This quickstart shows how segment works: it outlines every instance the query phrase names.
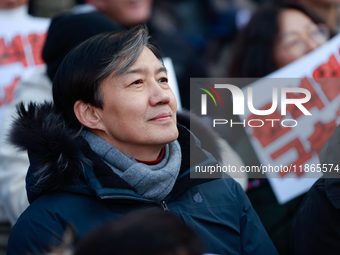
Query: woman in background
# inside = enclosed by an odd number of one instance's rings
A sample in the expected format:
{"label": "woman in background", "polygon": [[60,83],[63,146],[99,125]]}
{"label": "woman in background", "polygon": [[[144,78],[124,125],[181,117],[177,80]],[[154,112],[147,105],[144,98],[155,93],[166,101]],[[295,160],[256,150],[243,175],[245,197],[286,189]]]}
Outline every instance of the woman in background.
{"label": "woman in background", "polygon": [[[237,78],[261,78],[278,69],[298,59],[326,42],[330,36],[329,30],[319,17],[303,6],[296,3],[283,3],[279,4],[266,4],[259,8],[253,15],[248,25],[240,34],[236,43],[237,47],[234,52],[233,64],[229,73],[229,76]],[[293,254],[292,235],[292,229],[297,210],[303,198],[303,195],[292,200],[282,205],[278,204],[271,188],[265,176],[262,178],[250,179],[247,194],[267,231],[277,249],[280,254]],[[237,132],[237,143],[235,146],[236,150],[243,159],[245,164],[252,166],[260,164],[243,129],[241,127]]]}
{"label": "woman in background", "polygon": [[247,27],[241,32],[236,44],[238,47],[234,50],[233,63],[230,72],[230,77],[245,78],[260,78],[298,59],[326,42],[329,38],[329,30],[322,20],[308,9],[302,5],[294,3],[284,3],[280,4],[266,4],[259,8],[253,15]]}

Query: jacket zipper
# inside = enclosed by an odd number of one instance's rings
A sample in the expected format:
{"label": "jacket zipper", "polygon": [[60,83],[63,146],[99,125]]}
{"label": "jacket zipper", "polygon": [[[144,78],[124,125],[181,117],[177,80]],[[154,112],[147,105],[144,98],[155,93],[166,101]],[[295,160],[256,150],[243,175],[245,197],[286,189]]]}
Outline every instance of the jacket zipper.
{"label": "jacket zipper", "polygon": [[170,212],[170,210],[169,210],[167,205],[165,201],[163,199],[161,202],[162,207],[165,213],[166,212]]}
{"label": "jacket zipper", "polygon": [[122,195],[105,195],[100,197],[102,199],[123,199],[132,200],[148,203],[155,203],[151,200],[141,198],[128,196]]}
{"label": "jacket zipper", "polygon": [[[115,195],[117,196],[103,196],[100,198],[105,199],[129,199],[142,202],[150,203],[154,203],[154,201],[133,197],[133,198],[129,196],[125,196],[117,195],[119,196]],[[160,202],[159,202],[162,207],[165,213],[166,212],[170,212],[170,211],[165,201],[163,200]]]}

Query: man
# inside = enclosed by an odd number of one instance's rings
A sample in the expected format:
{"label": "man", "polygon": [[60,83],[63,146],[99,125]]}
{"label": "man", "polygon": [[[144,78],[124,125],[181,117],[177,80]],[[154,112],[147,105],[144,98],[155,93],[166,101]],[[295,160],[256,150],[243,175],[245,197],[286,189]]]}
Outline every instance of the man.
{"label": "man", "polygon": [[53,84],[53,96],[54,104],[30,105],[27,111],[22,105],[18,117],[14,124],[10,140],[22,149],[27,149],[31,164],[26,178],[28,198],[31,205],[21,216],[11,231],[8,247],[8,254],[45,253],[52,247],[60,244],[66,225],[72,225],[78,240],[95,227],[136,210],[157,207],[173,213],[194,229],[205,242],[206,252],[220,254],[277,254],[275,249],[241,187],[232,178],[220,179],[190,179],[190,169],[194,169],[194,165],[211,165],[217,163],[211,154],[201,149],[198,141],[190,131],[176,123],[176,103],[175,98],[167,82],[167,71],[158,59],[158,53],[147,41],[147,32],[145,26],[138,26],[123,33],[100,35],[93,37],[71,51],[64,59],[55,76]]}
{"label": "man", "polygon": [[[79,43],[96,33],[107,31],[108,27],[112,32],[121,30],[122,26],[112,22],[112,20],[98,12],[84,13],[77,15],[65,14],[57,16],[52,19],[43,53],[43,58],[47,65],[47,72],[49,77],[46,77],[44,70],[38,70],[28,77],[18,83],[16,87],[13,100],[5,114],[1,123],[0,130],[0,203],[5,205],[6,212],[12,225],[14,224],[22,212],[27,208],[28,204],[25,188],[25,178],[29,162],[26,153],[17,153],[6,143],[6,139],[15,109],[15,105],[22,100],[43,102],[45,100],[51,101],[51,82],[63,58],[69,50]],[[193,56],[190,47],[188,48],[186,44],[180,43],[178,39],[158,34],[157,37],[158,44],[163,47],[163,52],[172,57],[179,84],[183,84],[187,91],[189,91],[189,83],[190,77],[196,77],[202,74],[200,68],[196,68],[197,62]],[[119,5],[125,7],[126,18],[132,21],[135,15],[129,11],[134,4],[126,6],[124,3],[113,1],[110,6],[117,9]],[[151,11],[151,0],[144,7]],[[110,20],[112,24],[108,25],[107,21],[102,25],[104,19]],[[144,16],[139,22],[143,21],[150,17]],[[181,92],[183,101],[186,97]],[[234,155],[235,151],[227,154]],[[0,219],[2,214],[0,207]],[[180,74],[186,73],[185,77]],[[113,6],[114,2],[118,6]]]}

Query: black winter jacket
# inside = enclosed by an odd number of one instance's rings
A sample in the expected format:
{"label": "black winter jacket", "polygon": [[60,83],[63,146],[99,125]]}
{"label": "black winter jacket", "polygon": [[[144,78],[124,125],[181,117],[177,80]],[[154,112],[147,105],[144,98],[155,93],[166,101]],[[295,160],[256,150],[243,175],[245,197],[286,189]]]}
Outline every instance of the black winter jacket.
{"label": "black winter jacket", "polygon": [[[178,140],[181,146],[182,156],[182,162],[178,178],[171,192],[162,203],[156,203],[137,194],[131,186],[115,174],[91,149],[86,141],[80,136],[67,128],[60,115],[55,112],[53,106],[48,104],[38,106],[30,105],[28,110],[21,108],[18,120],[14,124],[11,140],[22,149],[27,149],[31,164],[26,178],[28,199],[31,205],[21,216],[11,231],[8,246],[8,255],[19,254],[42,254],[47,252],[51,247],[60,245],[67,223],[72,226],[79,240],[90,231],[103,223],[119,218],[128,213],[137,210],[147,208],[167,208],[195,230],[204,242],[208,253],[223,254],[278,254],[240,185],[230,178],[216,179],[190,179],[190,173],[196,164],[207,165],[212,165],[216,163],[215,157],[200,148],[200,143],[189,130],[178,124],[179,134]],[[191,164],[190,166],[189,150],[191,155]]]}

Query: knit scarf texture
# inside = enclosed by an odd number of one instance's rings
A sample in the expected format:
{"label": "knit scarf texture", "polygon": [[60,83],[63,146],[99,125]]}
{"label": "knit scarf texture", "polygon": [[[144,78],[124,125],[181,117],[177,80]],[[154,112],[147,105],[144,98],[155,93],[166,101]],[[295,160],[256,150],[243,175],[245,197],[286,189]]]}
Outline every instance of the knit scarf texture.
{"label": "knit scarf texture", "polygon": [[180,144],[177,140],[166,145],[164,156],[160,163],[155,165],[148,165],[138,162],[132,157],[118,150],[104,140],[92,133],[86,130],[81,133],[83,137],[89,144],[92,150],[99,155],[104,162],[119,176],[131,186],[140,195],[148,199],[158,202],[162,201],[171,191],[175,183],[179,173],[182,159]]}

